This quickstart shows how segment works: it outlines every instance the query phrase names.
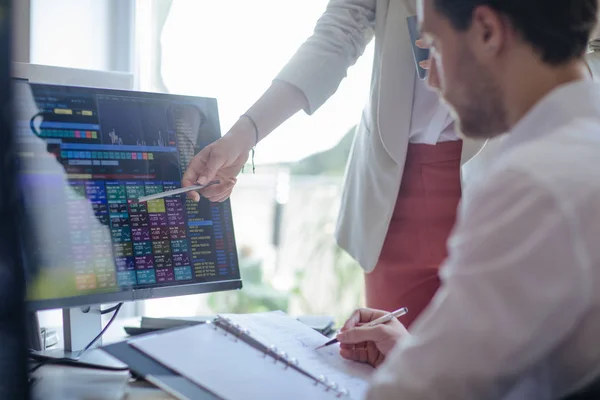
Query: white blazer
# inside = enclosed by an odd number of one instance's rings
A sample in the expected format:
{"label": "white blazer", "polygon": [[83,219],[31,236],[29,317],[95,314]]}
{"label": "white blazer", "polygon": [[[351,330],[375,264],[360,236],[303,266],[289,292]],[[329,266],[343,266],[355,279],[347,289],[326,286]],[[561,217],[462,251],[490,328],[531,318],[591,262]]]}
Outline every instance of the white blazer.
{"label": "white blazer", "polygon": [[[312,114],[334,93],[345,76],[348,68],[356,62],[371,39],[375,36],[375,55],[369,101],[365,108],[356,133],[347,168],[340,212],[336,233],[338,244],[354,258],[366,272],[372,271],[377,263],[394,209],[402,177],[409,140],[415,78],[416,72],[406,18],[416,14],[416,0],[330,0],[327,9],[316,25],[314,33],[301,47],[276,78],[294,85],[302,91],[308,100],[307,113]],[[463,144],[462,163],[466,162],[482,148],[484,142],[465,140]]]}

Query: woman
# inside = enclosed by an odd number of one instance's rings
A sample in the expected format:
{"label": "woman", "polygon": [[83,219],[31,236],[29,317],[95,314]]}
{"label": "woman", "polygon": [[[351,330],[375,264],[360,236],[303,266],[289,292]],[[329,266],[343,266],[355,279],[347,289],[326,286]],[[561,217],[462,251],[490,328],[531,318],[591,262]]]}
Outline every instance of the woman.
{"label": "woman", "polygon": [[347,170],[336,236],[339,245],[358,261],[365,272],[367,307],[390,310],[406,306],[410,311],[402,320],[408,325],[421,313],[439,286],[438,267],[446,255],[445,242],[454,223],[456,210],[461,195],[460,174],[462,142],[455,133],[453,121],[447,109],[417,76],[406,18],[416,14],[416,0],[331,0],[316,26],[314,33],[298,50],[260,99],[243,115],[223,138],[203,149],[191,162],[184,176],[183,186],[207,182],[217,176],[224,183],[204,189],[201,194],[212,201],[222,201],[229,197],[237,175],[247,160],[249,151],[262,139],[299,110],[312,114],[334,93],[351,65],[360,57],[370,40],[375,36],[375,53],[370,98],[358,127]]}

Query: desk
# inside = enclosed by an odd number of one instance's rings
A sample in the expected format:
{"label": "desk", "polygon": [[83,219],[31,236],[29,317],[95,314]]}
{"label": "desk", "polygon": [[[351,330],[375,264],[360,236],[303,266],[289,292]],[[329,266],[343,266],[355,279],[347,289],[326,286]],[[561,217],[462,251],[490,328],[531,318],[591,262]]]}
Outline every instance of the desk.
{"label": "desk", "polygon": [[62,366],[47,365],[34,374],[36,381],[32,388],[32,400],[77,400],[81,399],[90,400],[118,400],[122,399],[133,400],[140,400],[144,399],[153,400],[174,399],[171,396],[145,382],[129,382],[129,372],[112,372]]}
{"label": "desk", "polygon": [[[131,380],[128,371],[113,372],[55,365],[46,365],[37,370],[34,374],[35,382],[32,387],[32,400],[39,400],[118,400],[122,399],[133,400],[140,400],[144,399],[153,400],[173,399],[173,397],[145,382]],[[126,339],[126,334],[122,327],[139,324],[139,318],[116,319],[107,331],[103,340],[104,345]],[[95,352],[103,352],[98,349],[91,349],[89,353],[92,357]]]}

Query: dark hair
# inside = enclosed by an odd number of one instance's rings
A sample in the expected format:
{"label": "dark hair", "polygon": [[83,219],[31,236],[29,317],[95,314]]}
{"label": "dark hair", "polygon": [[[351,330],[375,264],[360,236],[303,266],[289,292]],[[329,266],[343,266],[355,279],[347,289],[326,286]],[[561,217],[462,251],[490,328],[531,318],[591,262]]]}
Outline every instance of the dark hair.
{"label": "dark hair", "polygon": [[474,9],[479,6],[488,6],[506,16],[525,41],[531,44],[541,55],[543,62],[554,65],[559,65],[583,56],[586,50],[590,36],[597,23],[598,0],[434,0],[436,10],[446,16],[455,28],[464,31],[470,27]]}

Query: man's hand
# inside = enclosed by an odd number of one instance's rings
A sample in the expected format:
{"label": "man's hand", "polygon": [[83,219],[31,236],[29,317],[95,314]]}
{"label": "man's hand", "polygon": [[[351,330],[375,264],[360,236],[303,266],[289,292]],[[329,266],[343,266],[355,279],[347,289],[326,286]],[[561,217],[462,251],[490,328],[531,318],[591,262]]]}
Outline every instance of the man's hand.
{"label": "man's hand", "polygon": [[384,361],[385,357],[402,337],[408,335],[406,328],[395,318],[387,323],[371,327],[364,327],[363,325],[387,314],[387,312],[373,309],[362,308],[354,312],[346,322],[337,336],[341,346],[340,355],[344,358],[351,360],[369,364],[376,367]]}
{"label": "man's hand", "polygon": [[[429,49],[430,47],[426,41],[422,39],[418,39],[415,43],[417,47],[421,48],[422,49]],[[419,62],[419,66],[425,70],[429,69],[430,65],[430,59]]]}
{"label": "man's hand", "polygon": [[[243,123],[241,119],[226,135],[203,149],[192,159],[182,179],[182,186],[185,187],[197,184],[205,184],[215,179],[220,180],[220,184],[210,186],[200,191],[201,195],[213,202],[222,202],[229,197],[237,181],[237,176],[248,159],[248,153],[254,145],[255,135],[253,126]],[[201,196],[196,192],[189,192],[188,196],[198,202]]]}

